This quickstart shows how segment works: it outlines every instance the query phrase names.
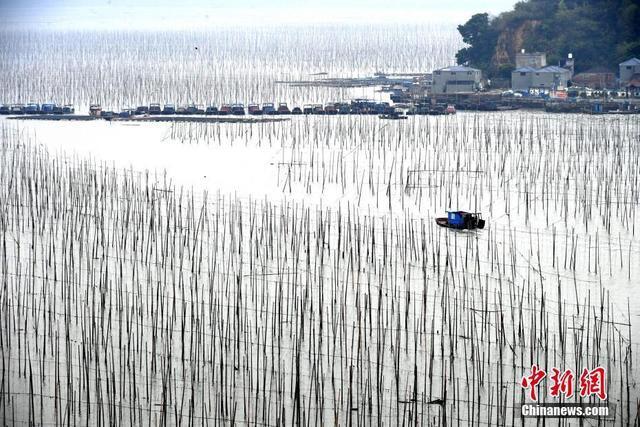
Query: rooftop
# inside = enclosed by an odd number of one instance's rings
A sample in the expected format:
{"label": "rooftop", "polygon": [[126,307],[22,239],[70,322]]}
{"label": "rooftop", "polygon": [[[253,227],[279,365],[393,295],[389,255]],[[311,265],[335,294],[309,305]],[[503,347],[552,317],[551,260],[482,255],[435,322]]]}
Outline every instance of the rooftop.
{"label": "rooftop", "polygon": [[612,74],[615,72],[605,67],[600,67],[595,67],[582,72],[576,75],[595,74]]}
{"label": "rooftop", "polygon": [[569,72],[569,70],[561,67],[555,66],[546,66],[546,67],[536,70],[536,72],[543,72],[556,73]]}
{"label": "rooftop", "polygon": [[636,65],[640,65],[640,59],[634,57],[634,58],[629,59],[619,64],[622,66]]}
{"label": "rooftop", "polygon": [[521,67],[514,70],[514,72],[525,72],[548,73],[560,73],[571,72],[567,69],[556,66],[548,66],[541,68],[536,68],[525,66],[526,67]]}
{"label": "rooftop", "polygon": [[446,67],[435,71],[444,71],[459,72],[474,71],[478,71],[480,70],[474,68],[458,65],[454,65],[456,66],[452,66]]}
{"label": "rooftop", "polygon": [[521,67],[514,70],[514,72],[535,72],[536,70],[536,69],[532,67],[524,66],[525,67]]}

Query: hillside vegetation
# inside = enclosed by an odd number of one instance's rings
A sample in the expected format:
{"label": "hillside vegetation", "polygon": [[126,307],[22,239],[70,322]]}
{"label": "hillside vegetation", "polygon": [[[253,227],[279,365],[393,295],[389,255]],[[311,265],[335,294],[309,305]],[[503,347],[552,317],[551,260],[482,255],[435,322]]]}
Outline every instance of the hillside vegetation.
{"label": "hillside vegetation", "polygon": [[485,13],[473,15],[465,24],[458,26],[458,31],[469,46],[458,51],[456,57],[458,64],[466,64],[482,69],[488,77],[507,77],[515,64],[515,53],[521,50],[546,52],[548,64],[557,64],[565,58],[568,53],[573,53],[576,59],[575,70],[579,72],[598,67],[615,70],[619,62],[632,56],[640,56],[640,0],[530,0],[517,3],[512,11],[505,12],[496,17],[491,17]]}

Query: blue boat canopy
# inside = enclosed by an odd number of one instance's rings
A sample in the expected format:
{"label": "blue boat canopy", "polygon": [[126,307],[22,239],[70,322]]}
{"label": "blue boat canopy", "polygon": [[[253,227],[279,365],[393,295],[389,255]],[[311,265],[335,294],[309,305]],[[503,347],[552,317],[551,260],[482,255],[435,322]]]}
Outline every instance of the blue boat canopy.
{"label": "blue boat canopy", "polygon": [[464,219],[461,211],[449,211],[447,212],[448,216],[448,221],[451,225],[458,226],[462,226],[464,223]]}

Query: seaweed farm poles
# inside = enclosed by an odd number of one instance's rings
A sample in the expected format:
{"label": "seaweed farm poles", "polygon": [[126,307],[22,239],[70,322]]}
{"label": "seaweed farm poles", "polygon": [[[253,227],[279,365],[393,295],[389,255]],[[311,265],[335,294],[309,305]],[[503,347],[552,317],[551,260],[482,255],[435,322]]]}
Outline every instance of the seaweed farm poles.
{"label": "seaweed farm poles", "polygon": [[[522,400],[519,377],[534,362],[561,363],[571,367],[600,362],[608,367],[610,397],[626,402],[615,410],[622,426],[634,424],[638,345],[632,341],[631,319],[622,319],[607,293],[596,284],[574,275],[575,249],[588,244],[583,237],[541,234],[532,228],[489,228],[485,234],[450,234],[426,218],[363,214],[355,202],[340,208],[316,208],[294,199],[276,203],[221,194],[202,194],[174,185],[163,175],[124,171],[77,159],[62,162],[18,133],[3,127],[0,149],[2,249],[0,275],[6,285],[0,289],[3,423],[14,424],[55,420],[59,424],[246,424],[271,425],[381,424],[460,425],[476,420],[479,424],[510,425],[520,423],[516,409]],[[629,252],[616,254],[611,237],[598,234],[592,256],[599,275],[609,274],[609,266],[634,256],[638,244],[631,239]],[[555,254],[543,251],[546,237],[556,244]],[[570,260],[566,268],[555,258],[566,252]]]}

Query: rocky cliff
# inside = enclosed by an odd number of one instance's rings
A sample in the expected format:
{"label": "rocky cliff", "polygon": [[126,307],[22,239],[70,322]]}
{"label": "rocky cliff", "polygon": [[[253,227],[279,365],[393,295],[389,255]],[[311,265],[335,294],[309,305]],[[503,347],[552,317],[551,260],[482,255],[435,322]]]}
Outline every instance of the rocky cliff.
{"label": "rocky cliff", "polygon": [[498,37],[494,53],[491,59],[491,65],[493,69],[498,70],[505,67],[512,68],[515,64],[515,54],[523,49],[525,42],[530,34],[540,25],[541,21],[537,20],[526,20],[514,26],[508,26],[501,31]]}

